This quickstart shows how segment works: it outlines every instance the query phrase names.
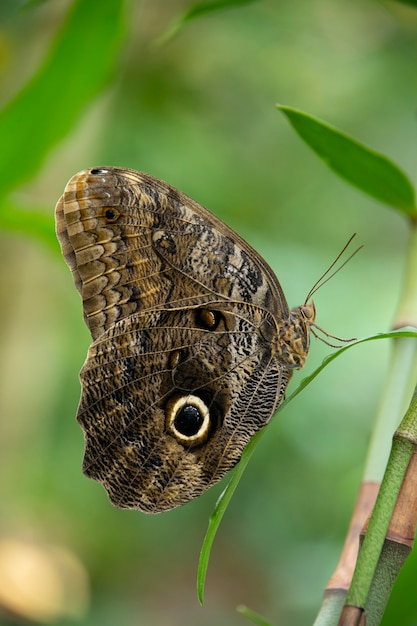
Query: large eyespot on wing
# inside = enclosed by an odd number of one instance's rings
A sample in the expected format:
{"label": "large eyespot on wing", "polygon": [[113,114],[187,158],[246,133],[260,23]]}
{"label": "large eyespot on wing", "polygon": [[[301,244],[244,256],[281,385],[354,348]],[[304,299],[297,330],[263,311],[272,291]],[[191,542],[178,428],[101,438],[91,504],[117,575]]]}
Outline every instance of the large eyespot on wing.
{"label": "large eyespot on wing", "polygon": [[179,506],[201,494],[235,465],[249,440],[269,419],[290,376],[281,368],[265,347],[265,341],[256,331],[256,324],[237,316],[233,324],[233,313],[227,310],[228,326],[213,323],[216,316],[189,310],[138,314],[117,323],[91,346],[81,377],[83,388],[78,417],[85,434],[84,472],[104,485],[112,502],[120,508],[133,508],[155,513]]}
{"label": "large eyespot on wing", "polygon": [[166,427],[167,432],[176,438],[178,442],[189,450],[200,446],[207,442],[219,425],[218,415],[210,393],[206,391],[202,393],[196,394],[189,393],[175,394],[169,398],[165,405]]}

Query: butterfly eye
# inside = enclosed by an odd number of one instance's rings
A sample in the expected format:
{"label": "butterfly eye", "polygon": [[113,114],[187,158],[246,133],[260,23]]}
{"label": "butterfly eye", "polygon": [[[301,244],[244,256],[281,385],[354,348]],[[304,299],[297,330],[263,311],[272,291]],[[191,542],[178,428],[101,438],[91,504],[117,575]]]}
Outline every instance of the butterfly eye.
{"label": "butterfly eye", "polygon": [[314,322],[316,315],[316,311],[315,306],[313,301],[312,301],[308,304],[306,304],[300,307],[301,312],[304,318],[305,319],[310,322]]}
{"label": "butterfly eye", "polygon": [[211,331],[216,330],[219,325],[222,318],[222,314],[218,311],[206,309],[197,309],[196,314],[196,320],[198,325],[203,328]]}
{"label": "butterfly eye", "polygon": [[104,216],[106,220],[106,222],[111,223],[115,222],[119,217],[120,215],[120,211],[116,209],[112,208],[107,208],[104,213]]}
{"label": "butterfly eye", "polygon": [[166,423],[168,431],[176,438],[179,443],[189,446],[194,446],[201,445],[207,438],[212,429],[213,423],[210,410],[204,401],[198,396],[189,393],[189,395],[177,396],[167,402],[166,409]]}

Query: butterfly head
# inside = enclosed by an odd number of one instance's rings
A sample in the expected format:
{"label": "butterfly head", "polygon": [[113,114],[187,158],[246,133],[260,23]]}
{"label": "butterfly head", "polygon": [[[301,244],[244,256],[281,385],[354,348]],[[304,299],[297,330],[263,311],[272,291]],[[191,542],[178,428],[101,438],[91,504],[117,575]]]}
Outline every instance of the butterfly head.
{"label": "butterfly head", "polygon": [[316,316],[316,309],[313,299],[310,302],[303,305],[294,309],[299,312],[299,316],[304,322],[308,328],[315,322]]}
{"label": "butterfly head", "polygon": [[288,318],[284,320],[278,335],[278,340],[275,346],[277,357],[288,369],[301,369],[304,365],[309,351],[310,343],[310,330],[315,321],[316,313],[314,302],[310,302],[294,308],[290,312]]}
{"label": "butterfly head", "polygon": [[[332,270],[337,262],[341,257],[355,236],[355,234],[351,236],[347,243],[330,266],[315,283],[309,292],[303,305],[302,305],[291,310],[288,320],[285,324],[284,331],[287,343],[290,349],[288,367],[299,368],[303,367],[309,350],[310,340],[310,332],[316,337],[328,345],[335,348],[339,348],[342,346],[332,343],[316,332],[319,331],[323,335],[342,342],[343,343],[348,343],[356,339],[345,339],[329,333],[316,324],[316,308],[313,300],[311,299],[314,293],[326,283],[351,260],[354,255],[360,250],[362,246],[358,247],[340,266],[332,272]],[[294,351],[293,356],[290,350]]]}

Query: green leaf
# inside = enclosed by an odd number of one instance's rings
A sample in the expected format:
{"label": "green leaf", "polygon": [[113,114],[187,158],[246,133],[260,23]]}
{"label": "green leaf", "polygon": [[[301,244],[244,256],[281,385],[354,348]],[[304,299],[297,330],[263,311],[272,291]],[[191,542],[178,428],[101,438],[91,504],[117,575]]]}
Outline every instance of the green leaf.
{"label": "green leaf", "polygon": [[243,605],[239,605],[236,609],[238,613],[244,616],[258,626],[271,626],[273,625],[269,622],[262,616],[254,611]]}
{"label": "green leaf", "polygon": [[333,353],[329,355],[324,359],[319,367],[310,375],[304,378],[292,394],[291,394],[282,401],[277,410],[279,412],[314,380],[323,369],[347,350],[353,347],[370,341],[400,337],[417,337],[417,332],[412,326],[398,330],[390,331],[386,333],[381,333],[357,340],[345,346]]}
{"label": "green leaf", "polygon": [[171,39],[189,22],[203,15],[224,9],[236,7],[252,3],[258,0],[215,0],[211,2],[209,1],[200,2],[193,5],[188,8],[173,21],[162,35],[155,41],[156,45],[160,45],[164,44]]}
{"label": "green leaf", "polygon": [[209,519],[209,523],[200,554],[197,577],[197,593],[200,604],[203,605],[204,601],[204,589],[209,559],[211,548],[219,526],[230,501],[237,486],[255,448],[261,437],[262,437],[266,429],[262,429],[256,433],[247,446],[227,486],[218,499],[214,510]]}
{"label": "green leaf", "polygon": [[0,229],[27,235],[46,244],[49,249],[56,253],[60,253],[60,247],[55,232],[54,220],[51,211],[43,211],[27,210],[24,208],[18,207],[8,202],[3,202],[0,214]]}
{"label": "green leaf", "polygon": [[397,0],[397,2],[411,6],[415,8],[417,8],[417,0]]}
{"label": "green leaf", "polygon": [[[229,482],[225,489],[220,496],[213,512],[210,516],[208,528],[201,549],[197,575],[197,592],[200,603],[203,604],[204,598],[204,589],[211,549],[219,526],[234,493],[252,455],[261,438],[267,430],[266,426],[262,430],[258,431],[246,447],[238,464],[235,469]],[[280,411],[314,380],[321,371],[334,360],[347,350],[360,344],[375,340],[402,337],[417,337],[417,331],[413,328],[406,328],[379,334],[360,339],[347,345],[326,357],[318,368],[310,375],[304,378],[294,392],[283,401],[279,406],[275,414]]]}
{"label": "green leaf", "polygon": [[284,113],[293,127],[299,135],[318,155],[326,164],[340,176],[355,186],[378,200],[411,216],[416,216],[415,190],[405,173],[394,163],[383,155],[374,151],[338,130],[311,116],[298,110],[285,106],[277,105],[278,109]]}
{"label": "green leaf", "polygon": [[123,32],[124,0],[103,0],[98,4],[89,0],[77,0],[73,5],[60,33],[39,70],[17,95],[0,113],[0,133],[2,148],[0,152],[0,196],[5,194],[34,175],[41,165],[49,150],[68,133],[93,97],[102,89],[115,65],[116,53],[119,49]]}

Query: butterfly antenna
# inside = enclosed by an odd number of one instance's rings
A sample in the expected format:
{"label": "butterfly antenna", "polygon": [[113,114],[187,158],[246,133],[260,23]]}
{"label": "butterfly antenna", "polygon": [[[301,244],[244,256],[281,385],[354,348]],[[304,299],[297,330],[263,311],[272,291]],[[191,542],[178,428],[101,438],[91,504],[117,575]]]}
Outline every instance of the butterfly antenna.
{"label": "butterfly antenna", "polygon": [[[306,297],[305,304],[308,302],[313,295],[315,293],[346,265],[359,251],[364,245],[359,246],[341,265],[332,272],[332,270],[344,253],[356,235],[355,232],[349,239],[343,248],[329,267],[315,283]],[[335,348],[341,348],[341,345],[334,344],[326,340],[325,337],[330,338],[343,343],[349,343],[356,340],[356,338],[347,339],[329,333],[315,323],[314,321],[311,325],[311,331],[314,336],[329,346]],[[317,331],[321,333],[320,335]]]}
{"label": "butterfly antenna", "polygon": [[[339,260],[346,250],[356,235],[355,232],[349,239],[343,248],[332,263],[324,273],[320,277],[315,283],[309,292],[306,298],[305,305],[313,295],[315,293],[346,265],[359,251],[364,245],[359,246],[342,264],[329,275],[329,273]],[[328,336],[333,336],[326,333],[324,333]],[[333,338],[340,339],[335,337]]]}

